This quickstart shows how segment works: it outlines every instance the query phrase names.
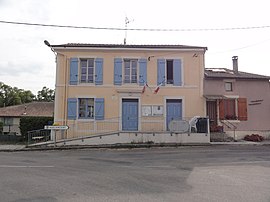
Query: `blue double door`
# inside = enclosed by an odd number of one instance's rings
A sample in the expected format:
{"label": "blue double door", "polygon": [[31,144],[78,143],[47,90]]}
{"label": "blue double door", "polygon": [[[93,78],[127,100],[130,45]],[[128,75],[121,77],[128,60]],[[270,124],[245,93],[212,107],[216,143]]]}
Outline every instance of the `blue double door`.
{"label": "blue double door", "polygon": [[[138,99],[122,99],[122,130],[125,131],[138,131],[138,122],[139,118],[138,113],[139,112]],[[182,120],[182,100],[180,99],[167,99],[166,102],[166,127],[168,131],[169,129],[169,125],[172,120]]]}
{"label": "blue double door", "polygon": [[169,129],[169,125],[172,120],[182,120],[182,100],[180,99],[167,99],[166,102],[166,126],[168,131]]}
{"label": "blue double door", "polygon": [[138,129],[138,108],[138,99],[123,99],[122,102],[122,130],[127,131],[137,131]]}

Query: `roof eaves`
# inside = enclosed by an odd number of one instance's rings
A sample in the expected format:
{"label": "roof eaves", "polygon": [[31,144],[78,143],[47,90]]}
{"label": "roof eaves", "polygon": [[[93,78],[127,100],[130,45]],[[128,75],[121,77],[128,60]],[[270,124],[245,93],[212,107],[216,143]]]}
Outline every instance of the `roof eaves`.
{"label": "roof eaves", "polygon": [[71,43],[67,43],[69,44],[53,45],[50,47],[55,48],[98,48],[103,49],[101,48],[119,49],[119,48],[122,49],[173,49],[203,49],[205,52],[207,49],[207,47],[192,46],[182,45],[134,45],[130,44],[126,45],[120,44],[89,44]]}

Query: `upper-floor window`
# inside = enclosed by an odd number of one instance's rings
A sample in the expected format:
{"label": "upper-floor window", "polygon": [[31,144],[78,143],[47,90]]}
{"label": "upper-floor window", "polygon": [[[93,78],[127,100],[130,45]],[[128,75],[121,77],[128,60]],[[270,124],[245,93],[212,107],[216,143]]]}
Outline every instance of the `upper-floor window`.
{"label": "upper-floor window", "polygon": [[173,78],[174,73],[173,72],[173,60],[169,59],[170,60],[166,60],[166,83],[169,84],[173,84],[174,79]]}
{"label": "upper-floor window", "polygon": [[94,74],[95,76],[94,71],[94,59],[81,59],[80,62],[80,82],[83,83],[94,83],[94,77],[95,79]]}
{"label": "upper-floor window", "polygon": [[130,84],[134,84],[145,85],[146,82],[147,84],[147,59],[145,58],[132,59],[128,58],[114,58],[114,85]]}
{"label": "upper-floor window", "polygon": [[103,58],[72,58],[70,59],[69,76],[69,84],[72,85],[77,85],[81,83],[86,84],[84,83],[88,83],[98,85],[102,85],[103,83]]}
{"label": "upper-floor window", "polygon": [[94,99],[92,98],[80,98],[79,101],[79,118],[89,118],[93,119],[94,117]]}
{"label": "upper-floor window", "polygon": [[233,87],[232,82],[225,82],[225,90],[228,91],[233,91]]}
{"label": "upper-floor window", "polygon": [[124,83],[137,83],[138,81],[138,60],[134,59],[124,59]]}
{"label": "upper-floor window", "polygon": [[171,84],[175,86],[181,86],[183,85],[182,76],[182,60],[180,59],[157,59],[157,85],[162,85]]}

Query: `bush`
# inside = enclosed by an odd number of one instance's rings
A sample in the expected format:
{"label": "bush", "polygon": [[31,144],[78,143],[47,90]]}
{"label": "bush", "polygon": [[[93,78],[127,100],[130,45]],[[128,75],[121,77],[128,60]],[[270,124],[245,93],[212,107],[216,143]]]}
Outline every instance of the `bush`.
{"label": "bush", "polygon": [[22,117],[20,120],[20,125],[19,127],[24,140],[27,140],[27,132],[30,131],[44,129],[44,126],[53,123],[53,117]]}
{"label": "bush", "polygon": [[257,134],[254,134],[250,135],[246,135],[244,138],[244,140],[248,141],[259,142],[263,141],[265,139],[263,137]]}

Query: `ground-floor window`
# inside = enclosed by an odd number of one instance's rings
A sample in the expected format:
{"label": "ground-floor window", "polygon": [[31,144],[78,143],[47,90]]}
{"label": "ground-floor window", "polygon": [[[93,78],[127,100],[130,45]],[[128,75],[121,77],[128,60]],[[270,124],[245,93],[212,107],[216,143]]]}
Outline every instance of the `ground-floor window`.
{"label": "ground-floor window", "polygon": [[237,120],[246,121],[247,119],[247,99],[245,98],[237,98],[233,99],[225,99],[219,100],[219,118],[222,120]]}
{"label": "ground-floor window", "polygon": [[224,116],[226,120],[235,120],[237,119],[236,108],[236,103],[235,101],[237,100],[233,99],[226,99],[223,101],[224,107]]}
{"label": "ground-floor window", "polygon": [[94,99],[92,98],[80,98],[79,101],[79,118],[94,118]]}

